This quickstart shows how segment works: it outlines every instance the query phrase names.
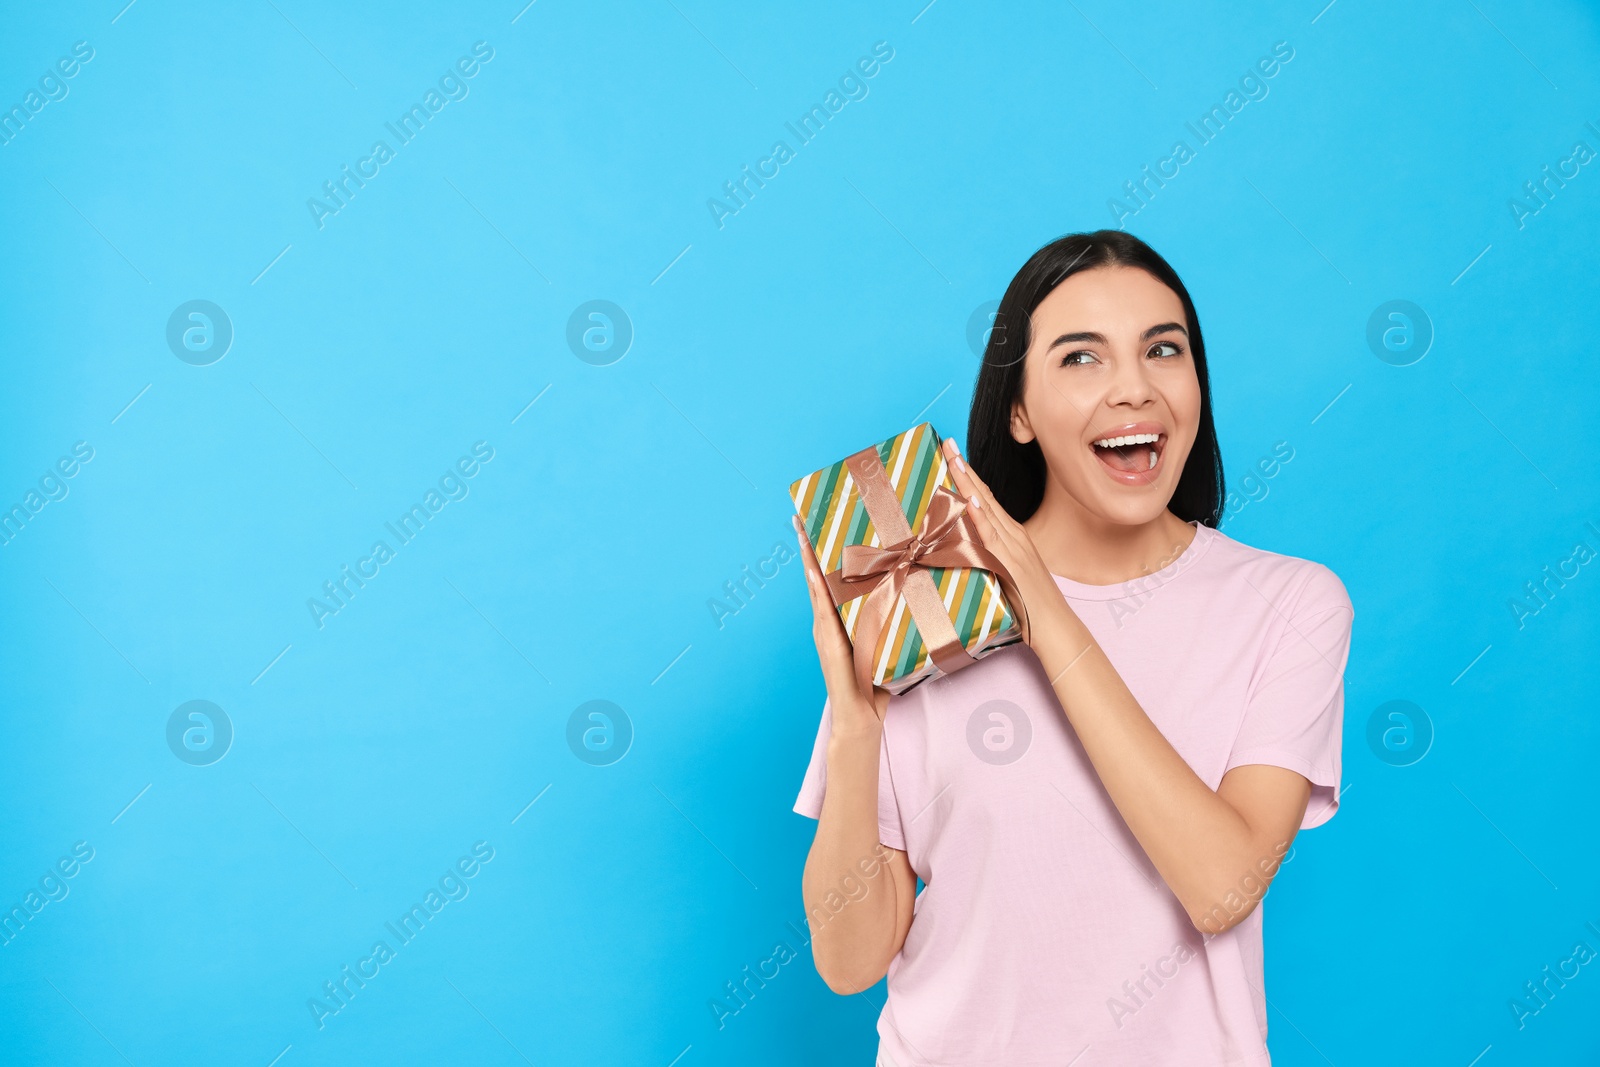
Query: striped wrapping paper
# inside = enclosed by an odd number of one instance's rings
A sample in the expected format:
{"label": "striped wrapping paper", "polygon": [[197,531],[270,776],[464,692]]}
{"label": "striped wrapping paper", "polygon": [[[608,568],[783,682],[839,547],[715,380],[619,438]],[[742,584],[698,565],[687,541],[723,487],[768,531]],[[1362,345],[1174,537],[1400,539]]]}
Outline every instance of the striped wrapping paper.
{"label": "striped wrapping paper", "polygon": [[[792,483],[789,492],[825,575],[840,567],[844,545],[855,544],[882,547],[875,529],[843,459]],[[1022,637],[997,580],[986,570],[971,568],[928,568],[962,644],[974,659]],[[955,491],[940,445],[941,440],[930,423],[922,423],[876,446],[912,531],[920,531],[929,499],[938,484]],[[879,638],[874,660],[873,681],[895,695],[942,673],[931,659],[903,597],[897,600]],[[856,619],[864,597],[858,597],[838,607],[847,632],[854,641]]]}

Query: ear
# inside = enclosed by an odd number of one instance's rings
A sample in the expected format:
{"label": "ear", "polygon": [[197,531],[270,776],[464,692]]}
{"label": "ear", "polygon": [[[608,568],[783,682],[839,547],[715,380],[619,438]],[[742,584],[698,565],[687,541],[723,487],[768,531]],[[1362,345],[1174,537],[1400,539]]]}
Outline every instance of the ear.
{"label": "ear", "polygon": [[1020,444],[1027,444],[1035,439],[1024,405],[1020,399],[1013,403],[1010,421],[1010,433],[1014,440]]}

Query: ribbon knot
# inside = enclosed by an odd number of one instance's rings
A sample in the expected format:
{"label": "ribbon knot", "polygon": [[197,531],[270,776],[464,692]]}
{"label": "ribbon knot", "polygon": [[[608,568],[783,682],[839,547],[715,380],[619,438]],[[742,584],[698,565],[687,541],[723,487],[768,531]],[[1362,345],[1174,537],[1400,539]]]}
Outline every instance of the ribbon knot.
{"label": "ribbon knot", "polygon": [[934,491],[920,531],[888,546],[847,545],[841,551],[841,570],[843,580],[857,590],[856,596],[863,591],[856,583],[882,575],[908,571],[912,566],[962,566],[961,562],[942,564],[938,561],[963,542],[981,543],[969,517],[965,515],[966,505],[954,493],[940,485]]}
{"label": "ribbon knot", "polygon": [[[897,599],[903,597],[931,658],[942,673],[949,674],[974,662],[951,622],[948,610],[926,569],[986,569],[1000,581],[1018,611],[1023,610],[1006,567],[985,547],[964,501],[944,485],[935,485],[919,531],[911,531],[874,449],[849,460],[871,517],[881,534],[902,536],[884,546],[846,545],[841,552],[841,567],[825,576],[834,603],[840,606],[858,597],[867,597],[859,610],[852,645],[857,678],[863,692],[870,692],[875,674],[873,662],[881,632]],[[1024,615],[1016,621],[1025,628]]]}

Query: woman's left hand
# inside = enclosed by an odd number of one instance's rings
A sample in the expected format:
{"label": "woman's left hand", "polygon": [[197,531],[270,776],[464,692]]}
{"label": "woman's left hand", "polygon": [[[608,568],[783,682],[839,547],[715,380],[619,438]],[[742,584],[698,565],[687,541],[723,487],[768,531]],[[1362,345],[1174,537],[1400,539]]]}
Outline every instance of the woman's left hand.
{"label": "woman's left hand", "polygon": [[1026,529],[1012,518],[997,502],[987,486],[965,462],[954,439],[946,438],[943,446],[957,490],[965,501],[985,547],[1003,563],[1012,576],[1026,611],[1029,625],[1023,635],[1024,641],[1032,645],[1038,636],[1043,609],[1066,603],[1059,588]]}

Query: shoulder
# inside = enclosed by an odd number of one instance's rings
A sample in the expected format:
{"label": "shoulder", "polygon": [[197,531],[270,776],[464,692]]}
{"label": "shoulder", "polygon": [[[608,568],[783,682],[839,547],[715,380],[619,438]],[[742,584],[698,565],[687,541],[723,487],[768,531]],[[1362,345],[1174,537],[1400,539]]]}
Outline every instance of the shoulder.
{"label": "shoulder", "polygon": [[1342,610],[1353,615],[1353,605],[1343,582],[1329,566],[1313,560],[1260,548],[1240,542],[1213,528],[1210,532],[1213,539],[1210,551],[1213,563],[1238,580],[1248,582],[1275,603],[1284,605],[1295,618],[1336,610]]}

